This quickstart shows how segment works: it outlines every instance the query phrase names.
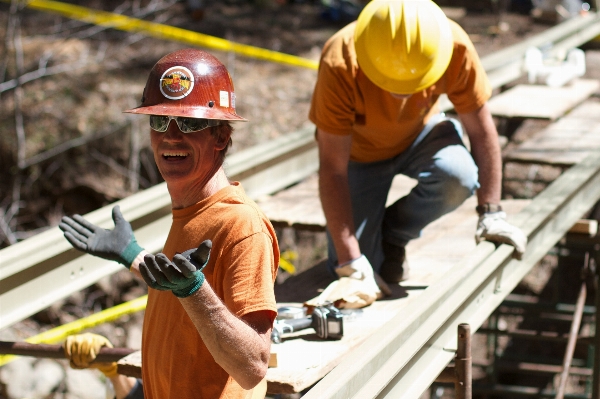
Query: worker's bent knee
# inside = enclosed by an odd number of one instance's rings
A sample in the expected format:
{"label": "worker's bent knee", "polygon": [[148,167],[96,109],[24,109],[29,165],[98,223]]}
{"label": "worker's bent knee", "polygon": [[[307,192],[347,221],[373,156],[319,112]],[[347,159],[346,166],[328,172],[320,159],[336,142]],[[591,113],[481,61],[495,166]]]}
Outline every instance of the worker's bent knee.
{"label": "worker's bent knee", "polygon": [[431,172],[439,176],[436,177],[448,184],[447,190],[455,187],[460,190],[464,189],[468,190],[471,194],[479,187],[478,176],[478,169],[471,155],[465,147],[461,145],[455,145],[444,148],[437,153],[434,163],[434,170]]}
{"label": "worker's bent knee", "polygon": [[457,145],[445,148],[438,153],[434,163],[434,168],[422,174],[421,174],[419,181],[429,188],[423,188],[427,191],[432,195],[437,195],[443,198],[444,207],[453,208],[457,207],[473,194],[479,188],[478,177],[478,169],[468,151],[462,146]]}

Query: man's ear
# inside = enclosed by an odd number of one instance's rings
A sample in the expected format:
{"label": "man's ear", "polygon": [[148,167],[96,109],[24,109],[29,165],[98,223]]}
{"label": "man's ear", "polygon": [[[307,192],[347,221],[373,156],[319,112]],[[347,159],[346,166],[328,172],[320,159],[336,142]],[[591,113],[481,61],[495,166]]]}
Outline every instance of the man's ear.
{"label": "man's ear", "polygon": [[216,149],[220,151],[227,147],[228,144],[230,140],[231,134],[227,132],[225,132],[221,130],[218,134],[216,138],[216,142],[215,145]]}

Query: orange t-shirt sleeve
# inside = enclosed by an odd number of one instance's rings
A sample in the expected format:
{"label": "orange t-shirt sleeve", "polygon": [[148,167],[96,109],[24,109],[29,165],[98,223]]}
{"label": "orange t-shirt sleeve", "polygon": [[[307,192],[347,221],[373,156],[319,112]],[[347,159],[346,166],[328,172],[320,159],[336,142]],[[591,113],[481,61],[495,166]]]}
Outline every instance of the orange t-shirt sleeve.
{"label": "orange t-shirt sleeve", "polygon": [[276,259],[274,258],[273,243],[268,235],[263,232],[258,232],[245,238],[226,249],[222,255],[223,259],[219,260],[228,268],[224,274],[224,303],[236,316],[241,317],[249,313],[262,310],[269,310],[276,316],[276,305],[273,288],[276,270]]}
{"label": "orange t-shirt sleeve", "polygon": [[492,89],[487,74],[471,41],[466,33],[458,24],[451,22],[452,29],[454,37],[454,46],[452,58],[444,77],[446,85],[446,92],[457,113],[466,113],[474,111],[484,105],[489,99],[492,93]]}
{"label": "orange t-shirt sleeve", "polygon": [[355,75],[358,67],[354,59],[354,47],[350,45],[352,23],[328,40],[324,47],[319,65],[318,76],[313,93],[309,115],[309,119],[319,128],[331,134],[346,135],[352,134],[353,125],[355,121]]}

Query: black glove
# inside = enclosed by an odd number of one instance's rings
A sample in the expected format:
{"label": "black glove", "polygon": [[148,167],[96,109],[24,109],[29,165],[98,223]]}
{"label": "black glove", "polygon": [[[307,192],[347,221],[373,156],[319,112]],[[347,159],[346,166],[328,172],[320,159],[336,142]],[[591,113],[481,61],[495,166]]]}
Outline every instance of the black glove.
{"label": "black glove", "polygon": [[208,262],[212,245],[211,240],[206,240],[201,243],[197,249],[190,249],[181,254],[176,254],[173,258],[173,263],[162,252],[156,255],[148,254],[144,256],[144,262],[140,263],[139,268],[141,275],[149,287],[159,290],[171,290],[175,296],[182,298],[188,297],[198,290],[202,285],[205,279],[202,270]]}
{"label": "black glove", "polygon": [[64,236],[71,244],[75,248],[86,253],[106,259],[116,261],[129,268],[139,253],[143,251],[143,248],[139,246],[134,236],[130,223],[123,218],[118,205],[113,208],[112,215],[115,226],[113,230],[104,229],[89,222],[79,215],[75,215],[71,218],[66,216],[62,218],[59,228],[64,232]]}

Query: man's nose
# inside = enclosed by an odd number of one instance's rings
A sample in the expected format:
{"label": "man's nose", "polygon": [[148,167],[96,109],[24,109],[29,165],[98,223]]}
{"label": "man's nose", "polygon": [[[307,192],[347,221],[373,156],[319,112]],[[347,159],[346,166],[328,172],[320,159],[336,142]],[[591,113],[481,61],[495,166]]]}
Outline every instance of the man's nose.
{"label": "man's nose", "polygon": [[179,128],[175,120],[170,120],[166,131],[164,134],[164,139],[167,140],[174,141],[178,141],[182,139],[184,134]]}

